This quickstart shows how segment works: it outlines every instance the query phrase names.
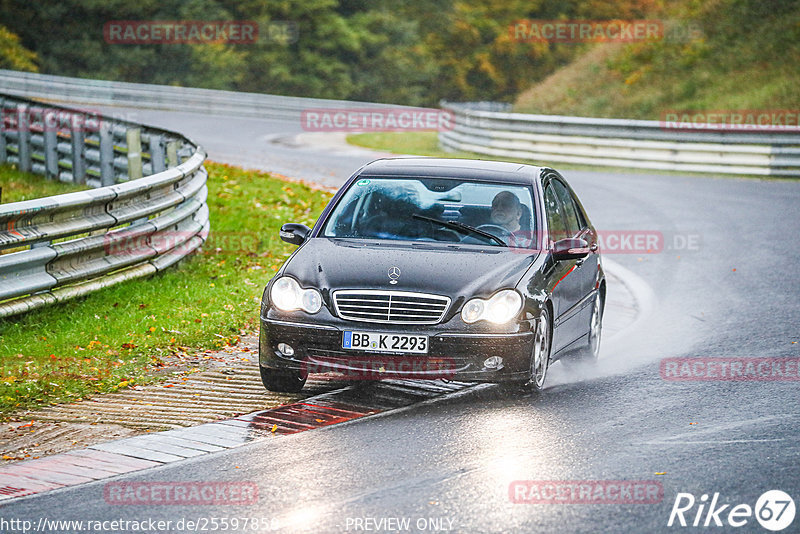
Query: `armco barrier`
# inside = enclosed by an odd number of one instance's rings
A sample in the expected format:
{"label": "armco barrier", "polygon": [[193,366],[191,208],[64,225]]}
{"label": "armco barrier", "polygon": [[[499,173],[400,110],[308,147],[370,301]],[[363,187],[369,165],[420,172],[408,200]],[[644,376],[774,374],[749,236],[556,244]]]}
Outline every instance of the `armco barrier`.
{"label": "armco barrier", "polygon": [[800,177],[800,127],[781,131],[704,131],[669,129],[659,121],[589,118],[511,113],[493,110],[485,104],[455,103],[444,102],[441,107],[452,112],[455,118],[455,129],[439,132],[439,143],[444,149],[467,151],[494,157],[522,159],[540,162],[554,162],[688,172],[757,175],[783,177]]}
{"label": "armco barrier", "polygon": [[299,121],[303,111],[310,109],[361,109],[404,108],[385,104],[285,96],[218,90],[86,79],[31,73],[0,69],[0,92],[31,98],[40,98],[81,104],[123,106],[193,112],[234,117],[281,119]]}
{"label": "armco barrier", "polygon": [[57,180],[89,185],[95,189],[0,205],[0,317],[21,313],[41,306],[79,296],[122,281],[152,274],[173,264],[202,245],[209,233],[209,219],[204,151],[180,134],[134,123],[109,119],[97,114],[0,94],[0,161]]}
{"label": "armco barrier", "polygon": [[[658,121],[588,118],[508,113],[508,105],[493,103],[445,104],[441,105],[455,114],[455,128],[439,133],[440,144],[447,149],[469,151],[497,158],[513,158],[533,161],[690,172],[795,177],[800,176],[800,129],[787,133],[671,130]],[[209,114],[300,121],[303,112],[312,109],[335,109],[402,108],[383,104],[292,97],[262,94],[84,79],[29,73],[0,69],[0,91],[10,94],[91,105],[111,105],[198,112]],[[118,155],[113,161],[115,168],[124,168],[125,158]],[[96,164],[102,154],[93,148],[90,161]],[[143,151],[148,146],[142,133]],[[23,152],[28,149],[23,139]]]}

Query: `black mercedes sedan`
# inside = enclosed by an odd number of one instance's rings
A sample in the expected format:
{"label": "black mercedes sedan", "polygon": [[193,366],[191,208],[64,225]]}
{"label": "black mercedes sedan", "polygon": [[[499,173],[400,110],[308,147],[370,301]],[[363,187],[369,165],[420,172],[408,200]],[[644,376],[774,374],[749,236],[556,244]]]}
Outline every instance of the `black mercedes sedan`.
{"label": "black mercedes sedan", "polygon": [[514,163],[462,159],[400,158],[376,160],[359,169],[335,195],[312,228],[292,223],[282,225],[281,239],[299,246],[265,288],[261,309],[259,356],[262,382],[269,391],[299,392],[310,373],[335,372],[354,379],[412,378],[515,383],[541,391],[550,363],[558,358],[593,361],[598,355],[606,287],[595,230],[576,195],[559,173],[552,169]]}

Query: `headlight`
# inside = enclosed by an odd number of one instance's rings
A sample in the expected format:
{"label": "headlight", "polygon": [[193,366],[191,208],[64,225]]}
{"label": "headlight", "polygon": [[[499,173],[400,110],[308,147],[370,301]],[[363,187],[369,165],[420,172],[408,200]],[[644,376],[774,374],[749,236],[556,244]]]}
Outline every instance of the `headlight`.
{"label": "headlight", "polygon": [[475,298],[468,301],[464,306],[461,313],[462,319],[465,323],[473,323],[479,320],[487,320],[493,323],[500,324],[508,322],[518,314],[522,307],[522,298],[518,292],[510,289],[506,289],[498,292],[489,299],[485,299]]}
{"label": "headlight", "polygon": [[297,281],[290,277],[284,276],[277,280],[272,286],[270,293],[270,300],[277,308],[283,311],[293,311],[302,309],[304,311],[311,314],[317,313],[322,308],[322,298],[320,292],[314,288],[305,289],[301,288]]}

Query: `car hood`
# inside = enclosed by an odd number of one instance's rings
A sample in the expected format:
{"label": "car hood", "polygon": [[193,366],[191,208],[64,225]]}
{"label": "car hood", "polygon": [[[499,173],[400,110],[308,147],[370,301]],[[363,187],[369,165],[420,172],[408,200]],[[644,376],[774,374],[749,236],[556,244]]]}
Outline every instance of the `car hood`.
{"label": "car hood", "polygon": [[[536,252],[528,250],[455,244],[451,245],[386,241],[370,241],[322,238],[311,238],[294,254],[284,268],[284,274],[295,276],[302,285],[332,290],[367,288],[430,293],[451,296],[455,301],[458,297],[485,296],[501,288],[513,288],[537,256]],[[395,284],[390,284],[389,270],[394,267],[400,271]]]}

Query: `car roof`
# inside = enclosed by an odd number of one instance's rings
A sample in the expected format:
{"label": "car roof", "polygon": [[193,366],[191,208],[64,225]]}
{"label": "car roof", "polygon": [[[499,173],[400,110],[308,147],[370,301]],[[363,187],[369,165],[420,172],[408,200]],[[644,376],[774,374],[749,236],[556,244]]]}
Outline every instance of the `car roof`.
{"label": "car roof", "polygon": [[483,160],[417,157],[409,158],[395,158],[379,159],[368,164],[361,169],[359,176],[406,176],[440,178],[458,178],[482,181],[496,181],[525,184],[529,184],[540,174],[541,168],[535,166],[517,163]]}

